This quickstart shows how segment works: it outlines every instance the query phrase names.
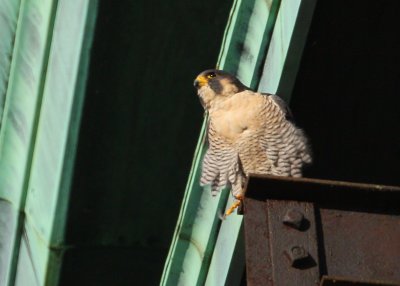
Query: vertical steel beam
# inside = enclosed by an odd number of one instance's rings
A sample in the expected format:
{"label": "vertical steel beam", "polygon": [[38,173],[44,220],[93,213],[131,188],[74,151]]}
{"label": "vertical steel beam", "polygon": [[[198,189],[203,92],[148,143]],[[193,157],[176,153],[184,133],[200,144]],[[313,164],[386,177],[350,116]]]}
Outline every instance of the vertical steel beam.
{"label": "vertical steel beam", "polygon": [[[7,89],[9,84],[11,64],[13,57],[13,51],[15,44],[17,26],[19,19],[21,4],[20,0],[10,1],[0,1],[0,87],[0,130],[2,127],[2,118],[5,105]],[[18,206],[5,195],[5,191],[0,189],[0,285],[6,285],[9,278],[12,267],[14,243],[15,243],[15,233],[17,228],[18,216]],[[0,156],[0,161],[2,160]]]}
{"label": "vertical steel beam", "polygon": [[5,284],[13,285],[13,279],[15,268],[15,262],[18,255],[19,242],[23,215],[20,213],[24,208],[32,156],[35,142],[36,128],[42,96],[43,86],[51,40],[55,6],[56,1],[51,0],[39,1],[30,1],[22,0],[19,7],[15,43],[13,49],[9,80],[6,91],[4,107],[0,132],[0,197],[10,202],[16,218],[8,223],[17,223],[9,227],[7,239],[10,240],[8,244],[11,255],[8,259],[5,269],[6,275],[0,279],[5,279]]}
{"label": "vertical steel beam", "polygon": [[23,228],[23,236],[17,270],[16,285],[24,285],[26,278],[26,268],[28,264],[33,273],[38,285],[57,285],[59,273],[62,263],[64,250],[67,248],[64,239],[69,199],[79,127],[85,92],[85,85],[88,71],[89,53],[93,35],[97,4],[96,0],[87,1],[73,0],[58,0],[53,29],[53,33],[43,88],[43,97],[36,129],[36,138],[28,181],[26,202],[24,207],[25,217]]}

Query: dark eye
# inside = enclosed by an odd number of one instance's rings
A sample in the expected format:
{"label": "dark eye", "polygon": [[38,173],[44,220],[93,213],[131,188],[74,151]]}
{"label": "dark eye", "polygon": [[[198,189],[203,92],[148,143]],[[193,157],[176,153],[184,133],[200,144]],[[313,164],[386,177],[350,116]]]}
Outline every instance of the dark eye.
{"label": "dark eye", "polygon": [[212,72],[208,74],[207,77],[208,78],[210,79],[216,77],[216,74],[213,72]]}

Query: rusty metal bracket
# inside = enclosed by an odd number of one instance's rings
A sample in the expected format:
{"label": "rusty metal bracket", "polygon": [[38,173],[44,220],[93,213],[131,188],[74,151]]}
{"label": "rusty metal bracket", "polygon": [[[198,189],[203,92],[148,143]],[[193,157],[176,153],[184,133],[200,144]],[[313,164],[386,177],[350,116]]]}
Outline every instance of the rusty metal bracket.
{"label": "rusty metal bracket", "polygon": [[[353,284],[336,284],[335,285],[375,285],[373,284],[354,284],[359,281],[390,281],[383,285],[400,285],[400,187],[362,184],[301,178],[299,179],[270,176],[250,176],[244,201],[244,222],[246,251],[247,285],[320,285],[320,278],[324,275],[331,277],[349,277]],[[339,283],[338,280],[325,278],[323,285],[333,285],[328,283]]]}

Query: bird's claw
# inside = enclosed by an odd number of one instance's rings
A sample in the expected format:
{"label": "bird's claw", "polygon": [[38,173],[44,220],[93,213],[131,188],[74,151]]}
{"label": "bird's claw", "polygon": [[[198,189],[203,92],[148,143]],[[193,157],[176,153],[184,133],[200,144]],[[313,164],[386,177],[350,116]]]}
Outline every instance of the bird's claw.
{"label": "bird's claw", "polygon": [[241,205],[243,200],[243,196],[241,195],[237,195],[239,196],[235,196],[236,200],[226,211],[222,219],[224,220],[226,217],[233,213],[235,209],[239,207]]}

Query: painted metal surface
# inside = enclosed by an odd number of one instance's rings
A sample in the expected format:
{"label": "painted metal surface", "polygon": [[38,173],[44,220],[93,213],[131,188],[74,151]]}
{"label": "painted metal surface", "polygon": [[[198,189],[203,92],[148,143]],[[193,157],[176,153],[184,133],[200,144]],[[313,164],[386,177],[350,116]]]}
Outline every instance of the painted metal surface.
{"label": "painted metal surface", "polygon": [[260,78],[258,85],[258,89],[264,92],[276,93],[289,102],[295,82],[301,59],[317,1],[315,0],[295,0],[291,1],[282,1],[280,7],[280,11],[276,20],[276,26],[273,33],[268,53],[264,62],[264,66],[260,67],[262,76]]}
{"label": "painted metal surface", "polygon": [[[9,84],[10,76],[11,62],[13,58],[13,50],[15,42],[16,33],[21,1],[17,0],[12,1],[4,0],[0,2],[0,45],[0,129],[1,131],[5,105],[7,89]],[[15,233],[17,229],[18,215],[18,206],[10,200],[10,199],[0,187],[0,285],[6,285],[12,268],[14,243]],[[0,162],[3,156],[1,151],[0,152]],[[1,150],[1,142],[0,144],[0,150]]]}
{"label": "painted metal surface", "polygon": [[38,117],[38,106],[40,106],[43,86],[43,76],[46,70],[51,36],[52,22],[54,18],[54,0],[44,1],[22,1],[21,6],[13,57],[10,73],[2,125],[0,136],[0,150],[1,154],[0,167],[0,195],[16,203],[17,207],[23,202],[26,194],[23,190],[25,186],[31,158],[34,139],[35,124]]}
{"label": "painted metal surface", "polygon": [[62,261],[62,255],[66,246],[64,240],[64,235],[69,199],[70,185],[72,178],[77,139],[81,113],[85,91],[85,85],[87,74],[88,56],[94,28],[97,1],[59,0],[57,5],[52,38],[47,67],[46,78],[43,88],[43,98],[37,125],[35,146],[28,186],[28,190],[25,207],[25,219],[23,229],[24,234],[22,243],[26,250],[22,247],[17,272],[17,283],[24,274],[23,265],[28,258],[39,285],[56,285]]}
{"label": "painted metal surface", "polygon": [[0,39],[3,39],[0,43],[0,127],[1,129],[2,116],[4,108],[6,94],[9,77],[10,69],[17,26],[20,7],[20,0],[9,1],[7,0],[2,0],[0,3]]}
{"label": "painted metal surface", "polygon": [[[1,28],[0,33],[4,38],[1,44],[0,85],[0,100],[5,99],[0,136],[0,285],[57,285],[57,269],[61,264],[58,254],[58,247],[62,247],[69,183],[71,179],[75,145],[83,96],[89,47],[96,10],[94,4],[98,1],[61,0],[23,1],[0,1]],[[0,102],[0,112],[4,105]]]}
{"label": "painted metal surface", "polygon": [[[15,216],[14,220],[10,220],[8,236],[2,238],[10,241],[4,244],[10,247],[6,250],[9,256],[8,263],[4,269],[5,275],[0,278],[5,285],[13,285],[22,219],[20,211],[24,208],[26,195],[27,179],[29,175],[35,137],[36,122],[39,114],[38,110],[41,100],[43,84],[43,78],[46,68],[50,42],[49,37],[54,15],[54,1],[21,1],[18,13],[18,19],[9,77],[6,92],[4,109],[0,134],[0,197],[9,202]],[[3,251],[0,255],[6,255]]]}
{"label": "painted metal surface", "polygon": [[362,184],[311,179],[284,178],[269,176],[253,176],[248,181],[244,210],[247,272],[248,285],[319,285],[321,276],[344,277],[354,281],[386,281],[397,286],[400,282],[400,274],[398,267],[400,260],[400,212],[398,208],[400,201],[400,187]]}
{"label": "painted metal surface", "polygon": [[14,242],[13,238],[15,237],[15,233],[17,225],[18,212],[16,210],[14,205],[10,202],[6,200],[0,199],[0,285],[7,285],[7,281],[12,270],[13,252],[15,240]]}

